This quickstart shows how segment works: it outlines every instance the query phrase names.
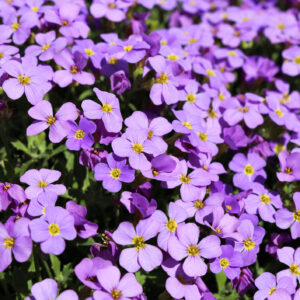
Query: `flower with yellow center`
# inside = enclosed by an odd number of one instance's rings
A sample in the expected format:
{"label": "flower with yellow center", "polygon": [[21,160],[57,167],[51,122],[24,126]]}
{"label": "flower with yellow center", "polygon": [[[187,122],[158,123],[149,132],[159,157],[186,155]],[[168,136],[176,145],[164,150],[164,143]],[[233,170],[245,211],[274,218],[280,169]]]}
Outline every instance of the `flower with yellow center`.
{"label": "flower with yellow center", "polygon": [[254,174],[254,170],[251,164],[247,164],[244,169],[244,173],[249,176],[252,176]]}
{"label": "flower with yellow center", "polygon": [[188,43],[191,44],[193,44],[197,42],[197,39],[196,38],[193,38],[189,39]]}
{"label": "flower with yellow center", "polygon": [[222,229],[218,227],[215,228],[215,229],[218,234],[221,234],[222,233]]}
{"label": "flower with yellow center", "polygon": [[201,200],[196,200],[194,204],[194,207],[198,210],[202,209],[205,205]]}
{"label": "flower with yellow center", "polygon": [[3,186],[3,190],[6,191],[12,186],[9,184],[7,184]]}
{"label": "flower with yellow center", "polygon": [[101,109],[103,112],[107,113],[111,113],[113,110],[112,106],[110,104],[106,103],[104,103]]}
{"label": "flower with yellow center", "polygon": [[285,173],[289,175],[292,175],[293,173],[292,168],[288,167],[287,166],[284,170],[284,174]]}
{"label": "flower with yellow center", "polygon": [[13,23],[11,26],[12,30],[16,31],[17,30],[19,29],[20,25],[19,23]]}
{"label": "flower with yellow center", "polygon": [[132,148],[135,152],[139,154],[143,152],[144,148],[142,144],[138,143],[134,143],[132,146]]}
{"label": "flower with yellow center", "polygon": [[195,94],[190,93],[188,94],[187,94],[186,98],[187,102],[192,103],[194,103],[196,99],[196,98]]}
{"label": "flower with yellow center", "polygon": [[230,264],[228,259],[226,258],[222,258],[222,260],[221,258],[219,262],[221,267],[222,268],[224,269],[227,268],[229,265]]}
{"label": "flower with yellow center", "polygon": [[232,210],[232,206],[228,204],[226,206],[226,210],[227,212]]}
{"label": "flower with yellow center", "polygon": [[52,116],[48,116],[46,122],[47,124],[51,126],[52,125],[56,122],[57,119],[56,118]]}
{"label": "flower with yellow center", "polygon": [[208,112],[209,117],[215,119],[213,118],[217,118],[217,112],[214,110],[213,109],[209,110],[209,114]]}
{"label": "flower with yellow center", "polygon": [[300,210],[298,210],[293,213],[293,218],[296,222],[300,222]]}
{"label": "flower with yellow center", "polygon": [[109,5],[108,3],[108,8],[111,9],[115,9],[116,8],[116,4],[112,3],[110,3]]}
{"label": "flower with yellow center", "polygon": [[38,6],[35,6],[31,7],[31,9],[34,13],[35,12],[39,11],[39,7]]}
{"label": "flower with yellow center", "polygon": [[96,53],[91,49],[87,48],[84,50],[87,56],[92,56]]}
{"label": "flower with yellow center", "polygon": [[208,137],[209,136],[205,133],[203,133],[199,132],[198,135],[201,141],[207,141]]}
{"label": "flower with yellow center", "polygon": [[294,58],[294,62],[299,65],[300,65],[300,56],[298,56]]}
{"label": "flower with yellow center", "polygon": [[277,28],[281,30],[285,29],[285,24],[281,23],[279,23],[278,25],[277,23]]}
{"label": "flower with yellow center", "polygon": [[244,22],[248,22],[250,20],[249,17],[243,17],[242,20]]}
{"label": "flower with yellow center", "polygon": [[0,52],[0,59],[4,57],[4,52]]}
{"label": "flower with yellow center", "polygon": [[193,256],[193,257],[199,255],[200,251],[198,246],[196,245],[190,245],[187,250],[188,255]]}
{"label": "flower with yellow center", "polygon": [[246,250],[248,251],[253,249],[255,247],[256,243],[253,241],[252,240],[250,236],[249,238],[243,241],[243,245],[245,249]]}
{"label": "flower with yellow center", "polygon": [[228,54],[230,57],[234,57],[238,55],[237,54],[235,51],[229,51]]}
{"label": "flower with yellow center", "polygon": [[43,207],[42,210],[42,214],[44,214],[45,216],[46,212],[46,207]]}
{"label": "flower with yellow center", "polygon": [[188,122],[184,121],[183,123],[182,121],[182,125],[184,125],[187,129],[191,130],[192,129],[192,125]]}
{"label": "flower with yellow center", "polygon": [[70,72],[73,74],[77,74],[78,73],[78,69],[77,66],[73,65],[72,67],[71,65]]}
{"label": "flower with yellow center", "polygon": [[82,140],[84,138],[85,134],[86,133],[82,130],[80,129],[76,131],[75,134],[75,139],[80,140]]}
{"label": "flower with yellow center", "polygon": [[60,228],[57,224],[53,223],[49,225],[48,230],[51,236],[58,236],[56,235],[60,234]]}
{"label": "flower with yellow center", "polygon": [[153,168],[152,169],[152,174],[154,177],[158,176],[160,172],[158,171]]}
{"label": "flower with yellow center", "polygon": [[133,46],[129,45],[128,45],[123,48],[125,52],[130,52],[133,48]]}
{"label": "flower with yellow center", "polygon": [[281,144],[276,144],[274,148],[274,151],[277,155],[281,152],[285,150],[285,146]]}
{"label": "flower with yellow center", "polygon": [[122,293],[121,291],[117,289],[113,289],[110,294],[113,300],[117,300],[121,298],[122,297]]}
{"label": "flower with yellow center", "polygon": [[121,170],[117,168],[113,168],[110,172],[110,176],[115,179],[119,179],[121,174]]}
{"label": "flower with yellow center", "polygon": [[43,46],[41,51],[44,52],[49,49],[51,45],[48,43],[47,43]]}
{"label": "flower with yellow center", "polygon": [[210,69],[206,70],[207,77],[208,76],[215,76],[216,75],[214,71]]}
{"label": "flower with yellow center", "polygon": [[63,20],[62,22],[62,26],[68,26],[69,24],[70,23],[66,20]]}
{"label": "flower with yellow center", "polygon": [[108,63],[112,65],[116,65],[118,63],[118,59],[114,57],[111,57],[108,61]]}
{"label": "flower with yellow center", "polygon": [[46,181],[40,181],[37,183],[38,187],[43,188],[47,187],[47,185],[48,185]]}
{"label": "flower with yellow center", "polygon": [[161,40],[160,43],[162,45],[167,45],[168,44],[166,40]]}
{"label": "flower with yellow center", "polygon": [[261,194],[263,195],[260,195],[260,201],[265,204],[269,204],[271,200],[270,198],[271,197],[265,194]]}
{"label": "flower with yellow center", "polygon": [[8,237],[4,239],[4,247],[7,249],[11,249],[14,245],[15,241],[14,238]]}
{"label": "flower with yellow center", "polygon": [[163,73],[160,74],[159,77],[156,78],[155,83],[168,84],[168,80],[169,80],[168,74],[167,74],[163,72]]}
{"label": "flower with yellow center", "polygon": [[27,76],[19,75],[18,77],[18,81],[19,81],[21,85],[29,85],[31,80],[29,76]]}
{"label": "flower with yellow center", "polygon": [[275,112],[279,117],[283,117],[284,115],[284,114],[281,109],[277,108],[275,111]]}
{"label": "flower with yellow center", "polygon": [[175,220],[173,219],[171,219],[167,221],[166,225],[167,229],[171,232],[174,232],[177,228],[177,224]]}
{"label": "flower with yellow center", "polygon": [[154,133],[151,129],[150,131],[149,129],[147,139],[151,139],[153,137]]}
{"label": "flower with yellow center", "polygon": [[300,270],[299,266],[295,264],[291,264],[289,269],[292,274],[298,276],[300,275]]}
{"label": "flower with yellow center", "polygon": [[225,99],[225,95],[221,93],[218,95],[218,98],[222,101],[226,100]]}
{"label": "flower with yellow center", "polygon": [[189,184],[191,180],[191,178],[190,177],[185,175],[186,174],[182,174],[180,177],[180,181],[184,184]]}
{"label": "flower with yellow center", "polygon": [[169,59],[173,61],[175,61],[179,59],[179,57],[178,56],[174,54],[171,54],[167,56],[168,58]]}
{"label": "flower with yellow center", "polygon": [[133,245],[136,247],[136,251],[138,252],[141,250],[139,249],[144,249],[146,246],[144,239],[142,236],[135,236],[132,240]]}
{"label": "flower with yellow center", "polygon": [[269,291],[269,295],[272,295],[276,290],[276,288],[271,288]]}

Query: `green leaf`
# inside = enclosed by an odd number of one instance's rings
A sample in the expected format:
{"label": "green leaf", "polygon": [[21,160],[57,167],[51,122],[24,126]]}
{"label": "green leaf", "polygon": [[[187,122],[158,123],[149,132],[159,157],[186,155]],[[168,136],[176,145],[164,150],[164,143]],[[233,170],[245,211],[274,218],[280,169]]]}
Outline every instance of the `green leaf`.
{"label": "green leaf", "polygon": [[144,285],[146,281],[147,277],[145,274],[143,274],[139,271],[135,273],[136,278],[138,282],[142,285]]}
{"label": "green leaf", "polygon": [[64,154],[65,157],[67,161],[66,164],[66,168],[69,173],[72,169],[73,171],[74,165],[74,161],[75,155],[69,151],[65,151]]}
{"label": "green leaf", "polygon": [[220,273],[216,274],[216,279],[219,292],[219,293],[224,290],[225,286],[225,285],[227,278],[224,272],[222,270]]}
{"label": "green leaf", "polygon": [[18,141],[12,142],[10,143],[12,144],[14,148],[27,154],[31,157],[32,157],[36,156],[34,155],[33,154],[21,141],[17,140]]}
{"label": "green leaf", "polygon": [[79,96],[79,101],[81,101],[91,96],[93,96],[94,93],[93,93],[92,89],[90,89],[83,91]]}
{"label": "green leaf", "polygon": [[61,265],[60,261],[57,257],[57,256],[50,254],[50,259],[53,272],[54,270],[55,277],[58,277],[60,275],[61,271]]}

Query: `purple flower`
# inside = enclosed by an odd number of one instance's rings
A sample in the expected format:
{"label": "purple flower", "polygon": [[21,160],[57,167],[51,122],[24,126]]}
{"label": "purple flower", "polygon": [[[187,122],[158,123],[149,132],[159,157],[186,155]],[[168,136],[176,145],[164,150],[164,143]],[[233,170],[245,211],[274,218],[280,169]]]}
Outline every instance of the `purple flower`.
{"label": "purple flower", "polygon": [[106,157],[107,163],[98,163],[95,167],[95,176],[94,174],[95,179],[99,181],[103,181],[103,187],[109,191],[115,193],[121,190],[122,185],[121,182],[127,182],[129,183],[133,181],[135,177],[135,170],[130,167],[126,164],[126,159],[118,157],[112,153],[111,153]]}
{"label": "purple flower", "polygon": [[58,195],[63,195],[66,191],[66,187],[61,184],[51,184],[57,180],[61,177],[61,172],[55,170],[45,169],[39,169],[41,170],[32,169],[27,171],[20,177],[20,181],[28,184],[30,186],[26,188],[25,192],[28,199],[32,199],[38,196],[39,194],[44,193],[52,192]]}
{"label": "purple flower", "polygon": [[158,154],[158,150],[155,144],[148,140],[148,134],[144,131],[128,128],[124,134],[119,138],[115,139],[112,143],[112,147],[115,154],[121,157],[128,157],[130,166],[133,168],[141,170],[146,170],[151,168],[151,164],[148,160],[145,154],[151,154],[155,153]]}
{"label": "purple flower", "polygon": [[88,287],[96,290],[101,289],[101,286],[98,281],[96,276],[98,271],[112,265],[113,264],[109,261],[99,257],[96,257],[91,259],[89,258],[85,258],[78,264],[76,266],[74,270],[76,275],[81,282]]}
{"label": "purple flower", "polygon": [[183,160],[178,163],[179,172],[175,178],[171,177],[166,183],[167,188],[173,188],[177,186],[181,185],[180,190],[181,197],[183,201],[193,201],[197,199],[200,190],[205,186],[210,185],[210,179],[205,174],[206,172],[202,169],[197,169],[188,174],[188,167],[186,162],[187,161]]}
{"label": "purple flower", "polygon": [[70,240],[74,240],[76,237],[76,231],[74,227],[74,219],[72,215],[66,210],[61,207],[47,207],[45,216],[42,218],[32,220],[29,225],[30,230],[33,241],[41,243],[41,250],[45,253],[50,253],[55,255],[59,255],[64,251],[65,247],[65,239]]}
{"label": "purple flower", "polygon": [[3,182],[5,183],[0,183],[0,211],[5,210],[6,210],[9,205],[13,202],[17,205],[18,205],[26,200],[25,192],[24,191],[22,187],[16,184],[9,183],[7,182]]}
{"label": "purple flower", "polygon": [[222,253],[220,257],[216,258],[213,262],[210,263],[210,268],[213,273],[219,273],[223,270],[226,276],[231,280],[232,280],[238,276],[239,276],[240,272],[240,267],[243,266],[243,260],[240,253],[235,251],[231,245],[224,245],[222,246],[221,247]]}
{"label": "purple flower", "polygon": [[171,236],[175,236],[178,225],[184,221],[188,217],[186,212],[183,208],[172,202],[171,202],[168,209],[169,219],[166,216],[163,212],[159,210],[155,211],[152,217],[159,222],[160,226],[159,233],[157,241],[158,246],[165,251],[169,250],[168,249],[168,242]]}
{"label": "purple flower", "polygon": [[221,255],[220,241],[218,237],[210,235],[204,238],[199,242],[199,238],[200,234],[199,229],[196,225],[192,223],[182,224],[177,228],[177,237],[171,236],[169,240],[168,249],[169,253],[175,260],[180,261],[185,258],[183,265],[183,269],[185,273],[189,276],[202,276],[206,274],[207,270],[207,266],[201,257],[205,258],[210,259],[217,257]]}
{"label": "purple flower", "polygon": [[247,268],[241,268],[241,272],[240,275],[231,282],[233,288],[237,289],[237,291],[241,296],[246,294],[249,289],[254,289],[253,281],[254,283],[252,272]]}
{"label": "purple flower", "polygon": [[244,119],[246,126],[252,129],[255,128],[263,123],[263,117],[259,114],[258,109],[256,104],[253,104],[249,102],[245,102],[243,103],[233,98],[231,101],[227,102],[226,109],[224,113],[224,119],[230,126],[235,125]]}
{"label": "purple flower", "polygon": [[118,268],[114,266],[109,266],[103,269],[102,269],[97,272],[97,278],[103,289],[103,291],[97,290],[93,295],[94,300],[101,300],[128,299],[137,296],[143,292],[142,287],[136,279],[134,274],[130,273],[125,274],[121,279],[121,274]]}
{"label": "purple flower", "polygon": [[71,37],[78,38],[78,37],[87,38],[89,31],[88,25],[84,22],[79,20],[78,16],[80,12],[80,8],[78,5],[68,2],[62,2],[64,3],[59,3],[58,10],[52,9],[48,9],[45,14],[45,21],[59,25],[60,25],[59,32],[63,35],[67,37]]}
{"label": "purple flower", "polygon": [[163,57],[159,56],[149,57],[149,63],[156,72],[157,73],[155,81],[150,91],[150,98],[155,105],[161,105],[164,101],[168,105],[173,104],[178,102],[178,92],[176,87],[177,83],[175,79],[175,75],[178,71],[170,62],[168,63]]}
{"label": "purple flower", "polygon": [[87,59],[79,52],[76,52],[73,56],[69,49],[65,49],[59,54],[55,55],[55,62],[64,68],[64,70],[59,70],[54,73],[53,77],[53,81],[63,88],[69,85],[74,81],[82,85],[93,85],[95,81],[94,75],[91,73],[83,71],[83,70],[87,63]]}
{"label": "purple flower", "polygon": [[120,110],[119,102],[116,96],[113,94],[99,90],[98,88],[94,88],[93,90],[96,94],[98,98],[102,105],[102,106],[95,102],[91,100],[84,100],[82,103],[82,108],[84,112],[84,116],[88,118],[93,120],[97,119],[101,119],[103,121],[105,128],[108,132],[112,132],[116,133],[120,131],[122,127],[122,118]]}
{"label": "purple flower", "polygon": [[136,37],[137,36],[131,35],[128,40],[124,41],[119,41],[121,42],[109,48],[109,53],[111,54],[115,54],[119,59],[123,59],[129,63],[136,63],[145,57],[146,53],[146,50],[150,48],[150,47],[146,42],[142,41]]}
{"label": "purple flower", "polygon": [[96,18],[100,18],[105,17],[109,20],[113,22],[119,22],[125,19],[125,12],[127,12],[123,9],[126,8],[126,7],[122,1],[112,0],[94,0],[91,6],[90,11],[91,9],[91,14]]}
{"label": "purple flower", "polygon": [[61,51],[66,47],[67,43],[67,39],[62,37],[60,37],[56,39],[56,35],[54,30],[46,33],[40,33],[35,36],[35,40],[38,45],[32,45],[27,47],[25,53],[25,55],[29,56],[33,55],[35,56],[39,56],[39,60],[43,61],[47,61],[53,59],[56,54],[57,53]]}
{"label": "purple flower", "polygon": [[278,210],[275,214],[276,225],[280,228],[282,229],[286,229],[290,227],[292,239],[296,239],[300,237],[300,192],[295,192],[293,196],[294,205],[296,209],[292,212],[285,208]]}
{"label": "purple flower", "polygon": [[72,290],[66,290],[59,295],[57,295],[58,291],[57,283],[54,279],[47,278],[40,282],[34,284],[31,289],[31,294],[32,292],[33,297],[29,298],[32,300],[50,300],[54,299],[59,300],[78,300],[78,297],[76,293]]}
{"label": "purple flower", "polygon": [[70,130],[67,137],[66,146],[69,150],[73,150],[77,151],[81,149],[87,149],[91,148],[94,143],[94,139],[92,134],[96,131],[96,126],[94,122],[89,120],[85,118],[81,118],[78,125],[74,122],[70,122]]}
{"label": "purple flower", "polygon": [[74,121],[77,119],[78,115],[76,107],[73,103],[69,102],[63,104],[54,116],[53,111],[51,103],[48,101],[41,101],[29,109],[28,113],[32,118],[36,120],[28,127],[26,133],[28,136],[32,136],[38,134],[46,129],[50,126],[49,134],[49,138],[51,142],[55,143],[59,143],[63,138],[67,136],[70,130],[70,125],[69,121]]}
{"label": "purple flower", "polygon": [[246,147],[248,142],[248,139],[243,129],[240,125],[236,125],[228,128],[224,128],[223,130],[224,138],[225,143],[233,150],[237,150],[239,148]]}
{"label": "purple flower", "polygon": [[153,118],[150,122],[145,113],[139,111],[135,111],[131,116],[125,119],[124,123],[128,128],[133,129],[140,131],[145,131],[147,134],[147,139],[153,143],[157,148],[159,153],[153,153],[156,154],[160,154],[166,151],[168,146],[166,142],[160,137],[167,134],[173,129],[171,125],[165,118],[161,117]]}
{"label": "purple flower", "polygon": [[229,164],[229,168],[233,171],[237,173],[233,177],[233,182],[235,186],[245,190],[250,188],[252,182],[256,182],[257,181],[261,182],[266,178],[266,174],[263,169],[266,164],[265,160],[261,158],[258,154],[254,153],[248,153],[247,159],[244,154],[238,153],[233,158]]}
{"label": "purple flower", "polygon": [[4,71],[12,77],[8,79],[3,83],[3,88],[8,97],[14,100],[18,99],[25,93],[27,99],[31,104],[35,104],[42,100],[45,94],[51,89],[51,84],[47,81],[52,79],[52,71],[51,67],[47,66],[36,66],[33,62],[27,59],[21,63],[15,60],[10,60],[6,62],[3,66]]}
{"label": "purple flower", "polygon": [[286,182],[290,182],[300,180],[300,167],[299,163],[300,159],[300,153],[296,152],[289,154],[288,151],[283,151],[278,154],[278,158],[280,163],[281,172],[276,172],[277,178],[281,181]]}
{"label": "purple flower", "polygon": [[2,272],[11,264],[12,260],[12,252],[15,258],[18,262],[23,262],[27,261],[31,254],[32,250],[32,241],[29,234],[28,225],[31,220],[24,218],[20,218],[14,223],[11,221],[7,221],[4,226],[1,222],[0,225],[0,272]]}
{"label": "purple flower", "polygon": [[300,48],[297,46],[293,46],[287,49],[282,52],[282,55],[285,60],[283,64],[282,65],[282,72],[288,75],[292,76],[296,76],[300,74]]}
{"label": "purple flower", "polygon": [[282,208],[282,203],[279,195],[273,194],[269,192],[261,185],[255,182],[252,186],[252,192],[245,200],[245,205],[246,211],[251,214],[256,214],[257,210],[261,218],[265,221],[272,223],[276,222],[274,218],[275,211],[274,207],[278,208]]}
{"label": "purple flower", "polygon": [[295,293],[295,287],[293,286],[293,282],[291,278],[287,277],[283,277],[277,278],[272,274],[267,271],[256,278],[255,283],[256,287],[259,289],[254,296],[254,300],[261,300],[270,299],[268,300],[277,299],[291,299],[290,295]]}
{"label": "purple flower", "polygon": [[151,218],[139,221],[135,230],[131,223],[127,222],[122,222],[117,229],[113,234],[113,239],[117,244],[124,245],[134,245],[134,248],[129,248],[123,249],[120,255],[119,262],[121,266],[130,272],[134,272],[138,271],[141,267],[148,272],[152,270],[161,264],[163,257],[161,251],[156,247],[146,243],[146,241],[156,236],[158,232],[159,228],[159,224]]}
{"label": "purple flower", "polygon": [[32,199],[29,204],[27,211],[27,213],[31,216],[36,217],[45,215],[47,207],[54,207],[57,200],[57,194],[50,191],[45,192],[47,193],[40,193],[37,197]]}
{"label": "purple flower", "polygon": [[240,241],[235,242],[234,250],[241,252],[244,263],[244,267],[252,264],[256,261],[257,257],[257,253],[259,252],[259,246],[261,243],[265,234],[265,229],[259,226],[254,226],[251,221],[246,219],[241,222],[237,230],[240,235]]}
{"label": "purple flower", "polygon": [[124,71],[125,70],[121,70],[114,73],[110,76],[111,88],[111,90],[116,92],[118,95],[122,94],[127,90],[131,88],[131,84],[129,80]]}
{"label": "purple flower", "polygon": [[236,69],[237,68],[241,67],[243,65],[245,54],[244,56],[243,52],[238,49],[227,49],[222,48],[218,49],[214,52],[214,56],[218,59],[226,59],[226,60],[230,66],[231,67]]}
{"label": "purple flower", "polygon": [[288,277],[293,280],[293,285],[296,289],[297,285],[297,278],[299,282],[300,280],[300,247],[296,249],[296,250],[291,247],[284,247],[282,248],[277,250],[277,253],[279,261],[288,266],[290,268],[285,270],[281,271],[277,274],[277,278],[279,279],[283,277]]}
{"label": "purple flower", "polygon": [[74,218],[74,223],[78,236],[79,236],[84,239],[97,235],[98,227],[98,225],[94,223],[87,220],[86,221],[87,209],[85,206],[77,204],[71,200],[66,203],[66,209]]}

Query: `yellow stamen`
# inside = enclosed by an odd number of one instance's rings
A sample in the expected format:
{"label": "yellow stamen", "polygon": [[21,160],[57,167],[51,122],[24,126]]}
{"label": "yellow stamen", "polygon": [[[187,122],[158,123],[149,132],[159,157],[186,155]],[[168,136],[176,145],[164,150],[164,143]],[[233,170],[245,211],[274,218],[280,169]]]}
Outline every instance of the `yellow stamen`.
{"label": "yellow stamen", "polygon": [[48,230],[50,234],[50,235],[55,236],[59,234],[60,232],[60,228],[57,224],[53,223],[49,225]]}
{"label": "yellow stamen", "polygon": [[133,245],[136,247],[136,251],[139,252],[140,249],[144,249],[146,246],[144,239],[142,236],[135,236],[132,240]]}
{"label": "yellow stamen", "polygon": [[142,144],[138,143],[134,143],[132,146],[132,148],[135,152],[139,154],[143,152],[144,148]]}
{"label": "yellow stamen", "polygon": [[82,140],[84,138],[85,134],[86,133],[82,130],[80,129],[76,131],[75,134],[75,139],[80,140]]}
{"label": "yellow stamen", "polygon": [[111,177],[115,179],[119,179],[121,174],[121,170],[117,168],[115,168],[111,170],[110,173]]}
{"label": "yellow stamen", "polygon": [[107,113],[111,113],[113,110],[112,106],[107,103],[104,103],[101,109],[103,112]]}
{"label": "yellow stamen", "polygon": [[192,245],[188,247],[187,251],[188,255],[192,256],[196,256],[199,255],[200,251],[197,245]]}
{"label": "yellow stamen", "polygon": [[177,224],[175,220],[173,219],[169,219],[171,220],[167,221],[166,226],[167,228],[170,232],[174,232],[176,230],[177,226]]}

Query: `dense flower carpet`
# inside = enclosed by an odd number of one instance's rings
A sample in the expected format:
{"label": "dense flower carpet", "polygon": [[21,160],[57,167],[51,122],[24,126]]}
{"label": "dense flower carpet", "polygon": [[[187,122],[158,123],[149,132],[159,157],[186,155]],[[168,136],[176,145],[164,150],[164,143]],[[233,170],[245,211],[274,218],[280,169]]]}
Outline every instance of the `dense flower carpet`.
{"label": "dense flower carpet", "polygon": [[0,0],[0,300],[169,300],[173,299],[200,300],[300,300],[300,22],[300,0],[44,0]]}

